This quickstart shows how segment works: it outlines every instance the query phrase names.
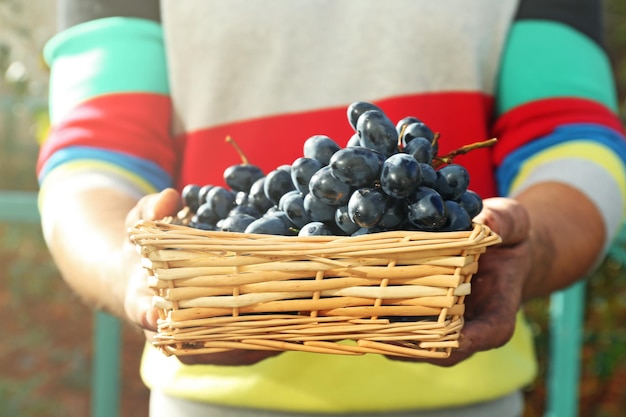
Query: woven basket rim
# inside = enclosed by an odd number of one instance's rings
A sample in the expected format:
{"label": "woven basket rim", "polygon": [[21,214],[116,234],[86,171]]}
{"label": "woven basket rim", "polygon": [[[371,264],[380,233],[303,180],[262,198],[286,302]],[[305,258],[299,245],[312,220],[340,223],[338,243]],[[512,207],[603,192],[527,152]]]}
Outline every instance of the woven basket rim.
{"label": "woven basket rim", "polygon": [[471,230],[465,231],[443,232],[434,232],[399,230],[385,231],[357,236],[290,236],[219,231],[212,231],[193,228],[185,225],[175,224],[165,221],[141,220],[128,230],[128,234],[132,242],[141,246],[146,242],[158,239],[161,246],[168,238],[180,245],[186,238],[191,242],[193,238],[204,239],[209,238],[218,245],[236,241],[238,245],[250,246],[250,250],[262,243],[264,249],[268,249],[269,244],[277,247],[288,245],[293,251],[300,242],[307,247],[323,247],[359,245],[375,245],[386,240],[409,242],[427,241],[429,245],[448,242],[456,242],[465,246],[490,246],[501,242],[501,237],[486,225],[474,222]]}

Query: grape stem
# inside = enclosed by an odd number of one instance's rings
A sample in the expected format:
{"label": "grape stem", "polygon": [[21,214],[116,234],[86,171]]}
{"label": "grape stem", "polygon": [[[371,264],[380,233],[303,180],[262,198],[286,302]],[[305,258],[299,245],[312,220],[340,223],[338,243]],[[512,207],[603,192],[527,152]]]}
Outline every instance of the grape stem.
{"label": "grape stem", "polygon": [[236,142],[229,134],[227,137],[226,135],[225,141],[231,144],[235,149],[239,155],[242,161],[242,164],[246,165],[249,164],[248,158],[247,158],[245,154]]}
{"label": "grape stem", "polygon": [[445,155],[440,157],[438,156],[433,159],[432,164],[433,168],[438,168],[443,165],[452,163],[454,158],[457,156],[465,154],[476,149],[484,148],[492,146],[497,142],[497,138],[491,138],[491,139],[484,141],[477,142],[463,146]]}

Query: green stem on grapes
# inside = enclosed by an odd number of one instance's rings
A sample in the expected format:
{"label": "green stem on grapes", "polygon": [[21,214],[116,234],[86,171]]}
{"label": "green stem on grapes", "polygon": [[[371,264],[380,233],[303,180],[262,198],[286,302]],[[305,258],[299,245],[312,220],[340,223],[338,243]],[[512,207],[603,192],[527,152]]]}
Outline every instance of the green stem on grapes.
{"label": "green stem on grapes", "polygon": [[484,141],[477,142],[463,146],[443,156],[434,158],[432,164],[433,168],[438,168],[443,165],[452,163],[454,158],[457,156],[465,154],[476,149],[484,148],[492,146],[497,142],[497,138],[491,138],[491,139]]}
{"label": "green stem on grapes", "polygon": [[248,158],[247,158],[245,154],[239,146],[229,134],[227,137],[226,135],[225,141],[231,144],[235,149],[239,155],[242,161],[242,164],[246,165],[249,164]]}

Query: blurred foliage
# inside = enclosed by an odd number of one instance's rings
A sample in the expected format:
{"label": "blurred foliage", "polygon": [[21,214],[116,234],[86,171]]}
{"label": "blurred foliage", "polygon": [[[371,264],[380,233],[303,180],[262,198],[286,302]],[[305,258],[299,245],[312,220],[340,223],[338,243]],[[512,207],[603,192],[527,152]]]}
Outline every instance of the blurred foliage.
{"label": "blurred foliage", "polygon": [[[0,224],[0,313],[9,318],[0,347],[0,416],[18,416],[25,417],[67,415],[86,415],[88,411],[90,341],[91,321],[89,310],[80,303],[62,281],[47,251],[38,225]],[[46,97],[45,84],[41,76],[46,70],[40,55],[43,35],[36,37],[23,0],[0,0],[0,28],[12,35],[13,43],[0,36],[0,190],[36,191],[35,166],[39,139],[47,129]],[[583,352],[580,387],[580,416],[615,417],[623,415],[626,405],[626,329],[623,324],[626,320],[626,232],[623,232],[598,271],[589,278],[587,286]],[[621,115],[626,122],[626,2],[622,0],[606,0],[606,44],[614,70]],[[528,304],[526,311],[534,331],[541,373],[535,384],[527,389],[525,417],[542,416],[545,397],[545,371],[548,365],[548,325],[549,299],[538,299]],[[126,382],[134,385],[136,395],[123,397],[123,405],[130,415],[144,415],[147,399],[137,375],[138,352],[141,348],[141,336],[125,334],[129,341],[126,349],[129,366],[124,366]],[[30,52],[26,55],[17,53],[12,46],[17,43]],[[31,5],[41,6],[48,0],[36,0]]]}

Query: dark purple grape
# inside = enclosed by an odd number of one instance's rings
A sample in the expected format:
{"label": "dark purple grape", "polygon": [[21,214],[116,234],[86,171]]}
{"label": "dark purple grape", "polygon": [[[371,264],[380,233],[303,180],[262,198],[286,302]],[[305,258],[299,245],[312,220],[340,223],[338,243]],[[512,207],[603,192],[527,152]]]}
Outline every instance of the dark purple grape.
{"label": "dark purple grape", "polygon": [[397,153],[387,158],[384,163],[380,177],[380,183],[381,187],[386,194],[395,198],[403,198],[407,197],[415,191],[422,181],[422,176],[418,162],[413,156],[403,153]]}
{"label": "dark purple grape", "polygon": [[278,168],[272,171],[265,177],[264,186],[264,191],[266,198],[274,204],[278,204],[281,197],[286,193],[295,189],[291,176],[290,170]]}
{"label": "dark purple grape", "polygon": [[207,202],[199,206],[195,213],[195,218],[193,221],[194,223],[201,224],[216,225],[218,221],[222,218],[214,211],[210,203]]}
{"label": "dark purple grape", "polygon": [[310,216],[304,208],[304,195],[297,191],[288,193],[279,201],[279,207],[287,216],[294,225],[299,228],[308,223],[312,220]]}
{"label": "dark purple grape", "polygon": [[192,212],[196,212],[200,204],[198,196],[201,188],[198,184],[188,184],[182,189],[181,193],[181,197],[184,205],[189,208]]}
{"label": "dark purple grape", "polygon": [[350,104],[347,109],[347,117],[349,122],[353,129],[357,130],[357,123],[360,116],[367,111],[374,110],[382,112],[382,109],[376,105],[370,102],[362,101],[358,101]]}
{"label": "dark purple grape", "polygon": [[401,138],[401,143],[405,148],[409,142],[418,137],[422,137],[426,139],[432,143],[434,137],[434,133],[425,123],[421,122],[415,122],[407,125]]}
{"label": "dark purple grape", "polygon": [[433,152],[431,142],[427,139],[423,137],[416,137],[411,140],[406,146],[405,144],[403,151],[408,154],[412,155],[418,162],[431,165],[433,157]]}
{"label": "dark purple grape", "polygon": [[260,213],[264,213],[275,204],[269,200],[265,194],[264,185],[266,177],[264,177],[259,179],[252,185],[249,193],[248,194],[248,202],[258,209]]}
{"label": "dark purple grape", "polygon": [[437,177],[435,189],[441,194],[444,199],[449,200],[457,200],[468,189],[470,177],[468,172],[462,165],[456,164],[450,164],[444,166],[437,171]]}
{"label": "dark purple grape", "polygon": [[240,191],[249,192],[250,188],[254,182],[260,178],[264,177],[263,171],[257,166],[250,164],[238,164],[227,167],[223,173],[223,177],[226,184],[234,191]]}
{"label": "dark purple grape", "polygon": [[361,146],[375,150],[381,153],[387,157],[397,152],[398,148],[398,135],[393,123],[383,112],[375,110],[368,110],[359,117],[357,124],[357,131],[360,137]]}
{"label": "dark purple grape", "polygon": [[357,147],[361,146],[360,142],[360,138],[358,134],[358,133],[355,132],[350,138],[347,143],[346,146],[347,147]]}
{"label": "dark purple grape", "polygon": [[296,159],[291,166],[291,176],[293,184],[300,193],[307,194],[309,191],[309,182],[314,173],[323,167],[320,161],[313,158],[301,157]]}
{"label": "dark purple grape", "polygon": [[466,210],[468,214],[472,219],[476,216],[482,211],[483,205],[483,201],[481,197],[475,192],[471,190],[468,190],[462,194],[458,200],[459,204]]}
{"label": "dark purple grape", "polygon": [[385,156],[379,152],[374,150],[362,147],[351,147],[342,149],[334,154],[329,163],[330,170],[332,175],[339,180],[353,187],[358,187],[372,185],[380,176]]}
{"label": "dark purple grape", "polygon": [[228,214],[236,205],[236,193],[224,187],[218,186],[214,186],[207,194],[205,203],[215,214],[220,219],[225,218]]}
{"label": "dark purple grape", "polygon": [[377,225],[379,227],[383,229],[390,230],[396,228],[405,220],[407,215],[406,208],[406,204],[404,200],[398,199],[391,199],[389,203]]}
{"label": "dark purple grape", "polygon": [[402,132],[402,129],[412,123],[422,123],[422,121],[416,117],[414,116],[407,116],[399,120],[396,124],[396,129],[399,136]]}
{"label": "dark purple grape", "polygon": [[442,231],[467,231],[472,229],[472,221],[470,216],[466,210],[457,202],[451,200],[447,200],[444,202],[446,209],[446,221],[442,228]]}
{"label": "dark purple grape", "polygon": [[333,154],[341,148],[333,139],[325,135],[315,135],[310,137],[305,141],[303,149],[303,156],[307,158],[312,158],[317,160],[324,166],[328,165],[329,161]]}
{"label": "dark purple grape", "polygon": [[320,221],[325,222],[334,220],[336,206],[330,205],[322,202],[310,193],[305,195],[303,205],[304,203],[304,208],[307,213],[313,221]]}
{"label": "dark purple grape", "polygon": [[348,211],[347,205],[337,207],[335,213],[335,223],[345,234],[350,235],[358,230],[360,227],[351,220]]}
{"label": "dark purple grape", "polygon": [[412,224],[419,230],[428,231],[436,231],[440,229],[445,225],[446,219],[446,210],[444,200],[442,196],[433,189],[425,187],[420,187],[414,194],[407,199],[407,217]]}
{"label": "dark purple grape", "polygon": [[302,227],[299,231],[298,236],[331,236],[335,234],[332,229],[328,227],[325,223],[317,221],[313,221],[315,222],[310,222],[302,226]]}
{"label": "dark purple grape", "polygon": [[353,192],[348,202],[348,212],[350,220],[361,227],[371,228],[377,224],[384,214],[389,198],[383,192],[376,188],[369,187],[367,188],[360,188]]}
{"label": "dark purple grape", "polygon": [[274,235],[293,236],[297,234],[295,226],[291,223],[284,212],[279,211],[275,211],[251,222],[245,229],[245,233],[266,234]]}
{"label": "dark purple grape", "polygon": [[202,204],[206,202],[206,197],[208,193],[214,186],[214,185],[207,184],[207,185],[202,186],[198,192],[198,198],[199,204]]}
{"label": "dark purple grape", "polygon": [[231,216],[235,215],[244,214],[249,215],[255,218],[261,217],[263,213],[260,212],[252,203],[247,203],[242,205],[237,205],[229,212],[227,216]]}
{"label": "dark purple grape", "polygon": [[195,229],[211,231],[216,231],[217,227],[213,224],[206,223],[202,222],[198,216],[194,214],[191,218],[189,223],[189,227],[195,228]]}
{"label": "dark purple grape", "polygon": [[257,218],[245,213],[238,213],[234,214],[230,214],[224,219],[220,223],[220,230],[228,232],[238,232],[243,233],[250,224],[257,219]]}
{"label": "dark purple grape", "polygon": [[324,166],[313,175],[309,184],[310,193],[323,203],[336,206],[346,204],[350,196],[351,191],[350,186],[333,176],[329,166]]}
{"label": "dark purple grape", "polygon": [[294,189],[283,194],[278,202],[277,206],[279,210],[284,211],[284,204],[285,202],[290,196],[295,195],[302,195],[299,191]]}
{"label": "dark purple grape", "polygon": [[429,164],[420,163],[420,170],[422,174],[422,184],[420,185],[431,188],[435,188],[437,179],[437,173],[435,169]]}

